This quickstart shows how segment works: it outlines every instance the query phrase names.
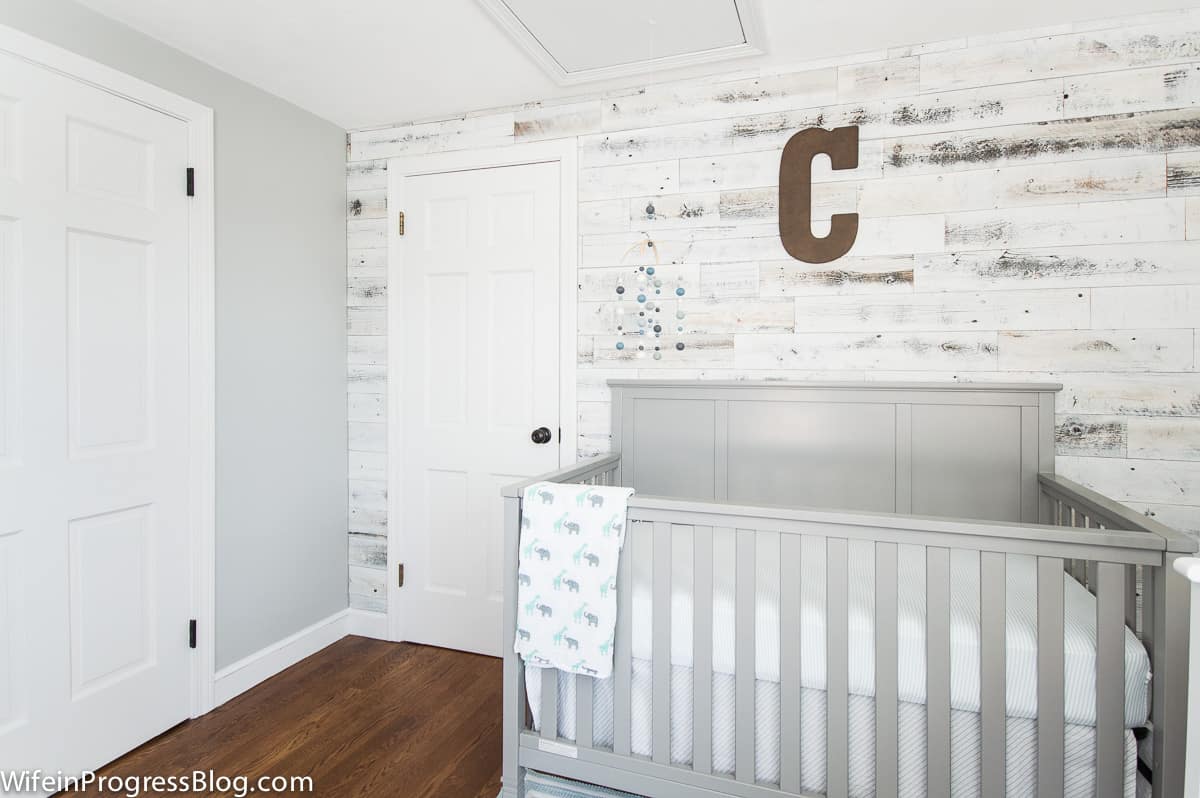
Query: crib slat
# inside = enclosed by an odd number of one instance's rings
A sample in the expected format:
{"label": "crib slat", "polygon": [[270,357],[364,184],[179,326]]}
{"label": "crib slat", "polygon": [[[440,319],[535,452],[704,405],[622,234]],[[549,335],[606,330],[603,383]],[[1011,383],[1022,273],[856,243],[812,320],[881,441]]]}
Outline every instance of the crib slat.
{"label": "crib slat", "polygon": [[626,536],[620,553],[617,578],[618,592],[618,616],[614,646],[614,676],[613,680],[614,700],[613,710],[614,724],[614,754],[628,756],[631,752],[631,694],[632,658],[631,642],[632,620],[632,548],[636,529],[640,524],[627,522]]}
{"label": "crib slat", "polygon": [[712,692],[712,637],[713,631],[712,610],[713,588],[713,541],[714,531],[712,527],[696,527],[694,534],[694,592],[693,641],[693,768],[697,773],[711,774]]}
{"label": "crib slat", "polygon": [[670,760],[670,732],[671,620],[672,524],[664,522],[656,522],[653,526],[653,568],[652,657],[653,679],[652,688],[653,728],[652,759],[658,764],[668,764]]}
{"label": "crib slat", "polygon": [[798,793],[800,789],[800,727],[801,694],[800,673],[801,651],[800,643],[801,627],[801,561],[802,537],[795,534],[780,534],[780,541],[780,723],[780,787],[784,792]]}
{"label": "crib slat", "polygon": [[1145,645],[1152,664],[1155,654],[1153,645],[1155,625],[1154,612],[1155,604],[1154,597],[1156,593],[1155,583],[1156,575],[1156,568],[1143,566],[1140,570],[1142,579],[1141,604],[1141,621],[1138,627],[1141,638]]}
{"label": "crib slat", "polygon": [[1125,624],[1136,632],[1138,628],[1137,621],[1137,566],[1128,564],[1125,568],[1125,585],[1124,610]]}
{"label": "crib slat", "polygon": [[542,689],[541,702],[541,737],[552,740],[558,738],[557,721],[557,678],[559,671],[554,668],[542,668],[541,673]]}
{"label": "crib slat", "polygon": [[576,676],[576,743],[579,747],[588,748],[593,747],[593,686],[594,682],[593,677],[581,674]]}
{"label": "crib slat", "polygon": [[927,657],[927,795],[948,798],[950,792],[950,601],[950,549],[929,546],[926,551],[927,566],[926,633]]}
{"label": "crib slat", "polygon": [[1062,795],[1064,788],[1064,606],[1063,563],[1062,558],[1038,557],[1037,596],[1038,675],[1037,686],[1038,712],[1037,724],[1038,756],[1038,795]]}
{"label": "crib slat", "polygon": [[1124,634],[1123,611],[1124,568],[1120,565],[1100,562],[1097,566],[1097,639],[1096,724],[1097,798],[1118,798],[1122,795],[1124,750]]}
{"label": "crib slat", "polygon": [[876,795],[889,796],[898,794],[898,644],[897,609],[898,599],[897,546],[893,543],[875,543],[875,633],[876,773]]}
{"label": "crib slat", "polygon": [[1006,791],[1006,557],[1003,553],[981,552],[980,557],[980,585],[981,619],[980,630],[981,684],[982,798],[1003,798]]}
{"label": "crib slat", "polygon": [[735,651],[735,775],[738,782],[753,783],[755,779],[755,702],[754,697],[756,669],[755,659],[756,543],[754,530],[738,529],[736,534]]}
{"label": "crib slat", "polygon": [[844,539],[829,538],[827,542],[827,626],[827,794],[828,798],[845,798],[848,794],[848,592],[848,542]]}

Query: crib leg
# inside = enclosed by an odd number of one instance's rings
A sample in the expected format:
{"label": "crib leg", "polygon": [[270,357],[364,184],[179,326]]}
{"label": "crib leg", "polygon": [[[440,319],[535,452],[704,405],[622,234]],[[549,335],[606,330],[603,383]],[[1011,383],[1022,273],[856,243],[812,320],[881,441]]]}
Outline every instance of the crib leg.
{"label": "crib leg", "polygon": [[520,745],[519,736],[525,725],[525,698],[523,664],[514,649],[517,615],[517,583],[521,504],[521,498],[505,497],[504,605],[502,642],[503,668],[503,691],[502,798],[525,798],[524,769],[519,765]]}
{"label": "crib leg", "polygon": [[1174,570],[1174,561],[1183,555],[1165,552],[1162,568],[1155,574],[1152,599],[1154,603],[1153,658],[1154,675],[1152,704],[1153,726],[1153,798],[1181,798],[1184,794],[1184,759],[1187,742],[1188,659],[1190,622],[1190,582]]}

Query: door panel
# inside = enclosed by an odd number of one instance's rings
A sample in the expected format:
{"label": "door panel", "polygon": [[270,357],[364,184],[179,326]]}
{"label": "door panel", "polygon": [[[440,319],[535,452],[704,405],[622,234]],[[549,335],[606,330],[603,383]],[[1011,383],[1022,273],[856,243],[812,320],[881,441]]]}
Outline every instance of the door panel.
{"label": "door panel", "polygon": [[559,441],[538,446],[529,436],[540,425],[557,432],[559,424],[559,165],[548,163],[403,178],[403,204],[409,231],[400,246],[402,328],[394,331],[388,350],[400,354],[402,448],[395,491],[402,511],[396,520],[407,582],[398,594],[403,639],[495,655],[500,653],[503,574],[501,486],[559,467]]}
{"label": "door panel", "polygon": [[72,773],[100,766],[188,717],[191,669],[187,630],[190,603],[188,487],[188,205],[182,183],[189,156],[185,123],[16,58],[0,55],[0,430],[0,632],[0,766]]}

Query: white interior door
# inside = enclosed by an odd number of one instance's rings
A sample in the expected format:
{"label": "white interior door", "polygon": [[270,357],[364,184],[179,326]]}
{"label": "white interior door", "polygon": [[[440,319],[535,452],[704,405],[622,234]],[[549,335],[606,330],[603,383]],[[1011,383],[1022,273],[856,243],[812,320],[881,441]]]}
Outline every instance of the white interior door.
{"label": "white interior door", "polygon": [[71,773],[100,766],[189,716],[188,348],[188,209],[185,191],[188,143],[186,123],[46,69],[0,53],[0,767]]}
{"label": "white interior door", "polygon": [[[397,593],[402,639],[496,656],[500,654],[503,580],[501,487],[505,484],[557,468],[560,462],[559,405],[560,188],[558,162],[402,177],[402,196],[390,201],[406,213],[406,233],[400,247],[402,328],[390,351],[399,353],[403,456],[392,490],[399,489],[401,558],[405,567],[405,585]],[[550,439],[535,444],[532,433],[543,427]]]}

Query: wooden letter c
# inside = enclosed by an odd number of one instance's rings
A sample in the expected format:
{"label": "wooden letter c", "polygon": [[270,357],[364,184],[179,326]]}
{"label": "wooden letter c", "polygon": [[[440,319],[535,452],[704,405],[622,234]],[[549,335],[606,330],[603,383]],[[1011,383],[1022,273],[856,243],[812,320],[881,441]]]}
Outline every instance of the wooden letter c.
{"label": "wooden letter c", "polygon": [[791,257],[809,263],[827,263],[845,255],[854,244],[857,235],[859,218],[857,213],[832,215],[830,232],[827,237],[819,238],[813,235],[811,226],[812,204],[812,159],[818,154],[828,154],[834,170],[853,169],[858,167],[859,130],[855,125],[829,130],[813,127],[796,133],[786,144],[781,157],[779,183],[779,227],[783,246]]}

